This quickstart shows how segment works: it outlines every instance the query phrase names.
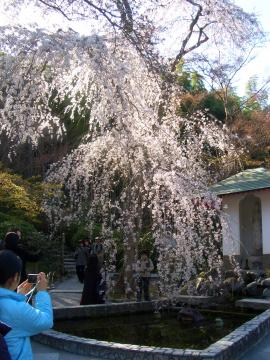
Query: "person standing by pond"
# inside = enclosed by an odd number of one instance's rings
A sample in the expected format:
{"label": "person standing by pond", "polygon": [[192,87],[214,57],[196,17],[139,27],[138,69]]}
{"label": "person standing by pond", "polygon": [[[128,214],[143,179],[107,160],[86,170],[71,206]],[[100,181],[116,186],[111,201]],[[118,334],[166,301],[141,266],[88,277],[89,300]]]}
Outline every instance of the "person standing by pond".
{"label": "person standing by pond", "polygon": [[99,261],[96,254],[91,254],[88,258],[87,265],[85,273],[83,290],[80,304],[83,305],[96,304],[100,304],[104,303],[103,295],[100,291],[100,286],[103,280],[100,271]]}
{"label": "person standing by pond", "polygon": [[97,237],[96,236],[95,241],[92,246],[92,254],[93,254],[97,255],[100,267],[102,267],[104,262],[104,252],[103,239],[101,237]]}
{"label": "person standing by pond", "polygon": [[154,267],[152,262],[150,258],[148,257],[148,253],[144,251],[145,252],[142,252],[140,257],[138,261],[137,262],[137,269],[136,267],[137,273],[137,301],[141,301],[142,299],[142,293],[144,293],[144,300],[146,301],[150,301],[149,286],[150,279],[150,275],[151,271],[153,271]]}
{"label": "person standing by pond", "polygon": [[79,245],[76,249],[74,255],[75,260],[76,264],[76,272],[79,282],[82,283],[84,282],[84,276],[86,264],[87,264],[88,248],[84,246],[84,242],[82,239],[79,243]]}

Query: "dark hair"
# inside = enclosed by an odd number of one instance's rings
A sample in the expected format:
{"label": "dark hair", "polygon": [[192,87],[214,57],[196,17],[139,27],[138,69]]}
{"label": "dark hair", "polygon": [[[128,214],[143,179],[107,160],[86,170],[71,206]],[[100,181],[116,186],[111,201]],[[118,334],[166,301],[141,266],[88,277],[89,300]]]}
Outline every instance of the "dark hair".
{"label": "dark hair", "polygon": [[13,250],[17,248],[19,240],[19,237],[17,233],[13,232],[8,232],[5,236],[4,243],[5,245],[5,249],[9,250]]}
{"label": "dark hair", "polygon": [[5,285],[8,279],[9,279],[15,276],[15,274],[19,273],[20,275],[22,267],[22,260],[11,251],[7,250],[3,250],[1,251],[0,252],[0,285]]}

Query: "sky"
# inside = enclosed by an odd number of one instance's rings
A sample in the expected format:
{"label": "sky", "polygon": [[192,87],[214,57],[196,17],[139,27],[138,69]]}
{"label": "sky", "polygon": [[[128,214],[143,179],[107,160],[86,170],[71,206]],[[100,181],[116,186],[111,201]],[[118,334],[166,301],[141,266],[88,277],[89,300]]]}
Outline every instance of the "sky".
{"label": "sky", "polygon": [[260,21],[264,30],[267,34],[267,41],[264,46],[256,50],[257,51],[253,54],[257,56],[253,61],[246,66],[240,74],[240,78],[238,80],[238,91],[240,95],[244,94],[246,82],[242,81],[243,78],[246,79],[252,76],[257,75],[261,84],[267,81],[270,77],[270,0],[236,0],[235,3],[246,11],[255,13]]}
{"label": "sky", "polygon": [[[257,76],[259,86],[265,83],[270,77],[270,19],[270,0],[235,0],[235,3],[246,11],[255,13],[260,21],[265,32],[268,33],[268,39],[264,45],[254,51],[255,59],[245,66],[243,70],[239,72],[237,77],[236,77],[234,85],[239,95],[244,95],[247,81],[251,76]],[[50,13],[50,27],[55,29],[67,27],[71,27],[78,32],[86,34],[89,30],[89,24],[81,23],[73,23],[72,25],[59,14]],[[48,21],[47,17],[43,16],[37,11],[34,8],[25,10],[19,15],[19,22],[24,24],[33,22],[33,19],[37,19],[40,27],[48,28]],[[17,21],[15,17],[4,12],[3,8],[2,1],[0,0],[0,25],[13,24]]]}

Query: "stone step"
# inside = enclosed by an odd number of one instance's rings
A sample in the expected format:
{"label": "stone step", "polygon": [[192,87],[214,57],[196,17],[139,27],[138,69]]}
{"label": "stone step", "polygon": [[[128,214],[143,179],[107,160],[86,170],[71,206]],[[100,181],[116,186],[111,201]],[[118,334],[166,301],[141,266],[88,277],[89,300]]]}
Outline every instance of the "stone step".
{"label": "stone step", "polygon": [[76,263],[74,257],[74,252],[66,251],[65,250],[64,255],[63,264],[64,270],[67,274],[71,275],[75,275],[76,273]]}
{"label": "stone step", "polygon": [[71,260],[75,260],[74,256],[67,256],[69,257],[65,256],[64,259]]}
{"label": "stone step", "polygon": [[75,264],[75,260],[70,260],[64,259],[64,263],[71,264]]}

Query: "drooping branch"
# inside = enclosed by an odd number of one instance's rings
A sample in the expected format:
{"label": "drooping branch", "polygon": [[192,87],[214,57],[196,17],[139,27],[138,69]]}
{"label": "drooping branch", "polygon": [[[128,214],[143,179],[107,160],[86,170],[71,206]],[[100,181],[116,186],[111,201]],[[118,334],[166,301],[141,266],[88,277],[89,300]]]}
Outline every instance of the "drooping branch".
{"label": "drooping branch", "polygon": [[[49,197],[44,208],[56,230],[64,222],[68,224],[83,218],[90,229],[99,221],[103,234],[112,234],[116,229],[122,234],[126,253],[125,272],[130,275],[136,263],[136,251],[146,209],[151,219],[151,230],[159,255],[159,267],[163,292],[168,295],[179,295],[179,280],[184,284],[197,276],[198,272],[222,265],[217,246],[221,240],[221,225],[218,230],[213,221],[219,214],[219,201],[207,191],[210,173],[205,165],[206,146],[218,148],[225,158],[235,152],[227,145],[229,140],[221,127],[203,117],[185,121],[176,115],[174,103],[177,93],[168,96],[161,123],[158,112],[163,90],[160,78],[150,73],[138,52],[126,41],[116,48],[108,38],[93,36],[86,39],[73,32],[50,34],[40,31],[34,34],[27,30],[21,28],[7,32],[15,37],[17,53],[31,40],[34,45],[35,58],[26,53],[19,59],[15,57],[0,58],[2,69],[0,82],[7,87],[7,98],[0,115],[0,124],[14,134],[27,133],[36,136],[32,129],[40,131],[54,120],[53,126],[59,126],[50,113],[50,102],[55,92],[73,121],[82,101],[89,111],[89,132],[78,147],[52,168],[47,178],[48,182],[59,187],[53,197]],[[106,236],[105,248],[110,249],[114,240]],[[25,68],[30,68],[27,81],[23,81]],[[47,77],[43,72],[43,63],[47,60]],[[3,35],[3,44],[11,39]],[[204,200],[194,205],[196,198]],[[131,287],[127,280],[126,289]],[[87,52],[91,47],[91,57]],[[108,254],[114,258],[112,250]],[[62,41],[63,46],[56,46]],[[184,130],[179,134],[180,127]]]}

